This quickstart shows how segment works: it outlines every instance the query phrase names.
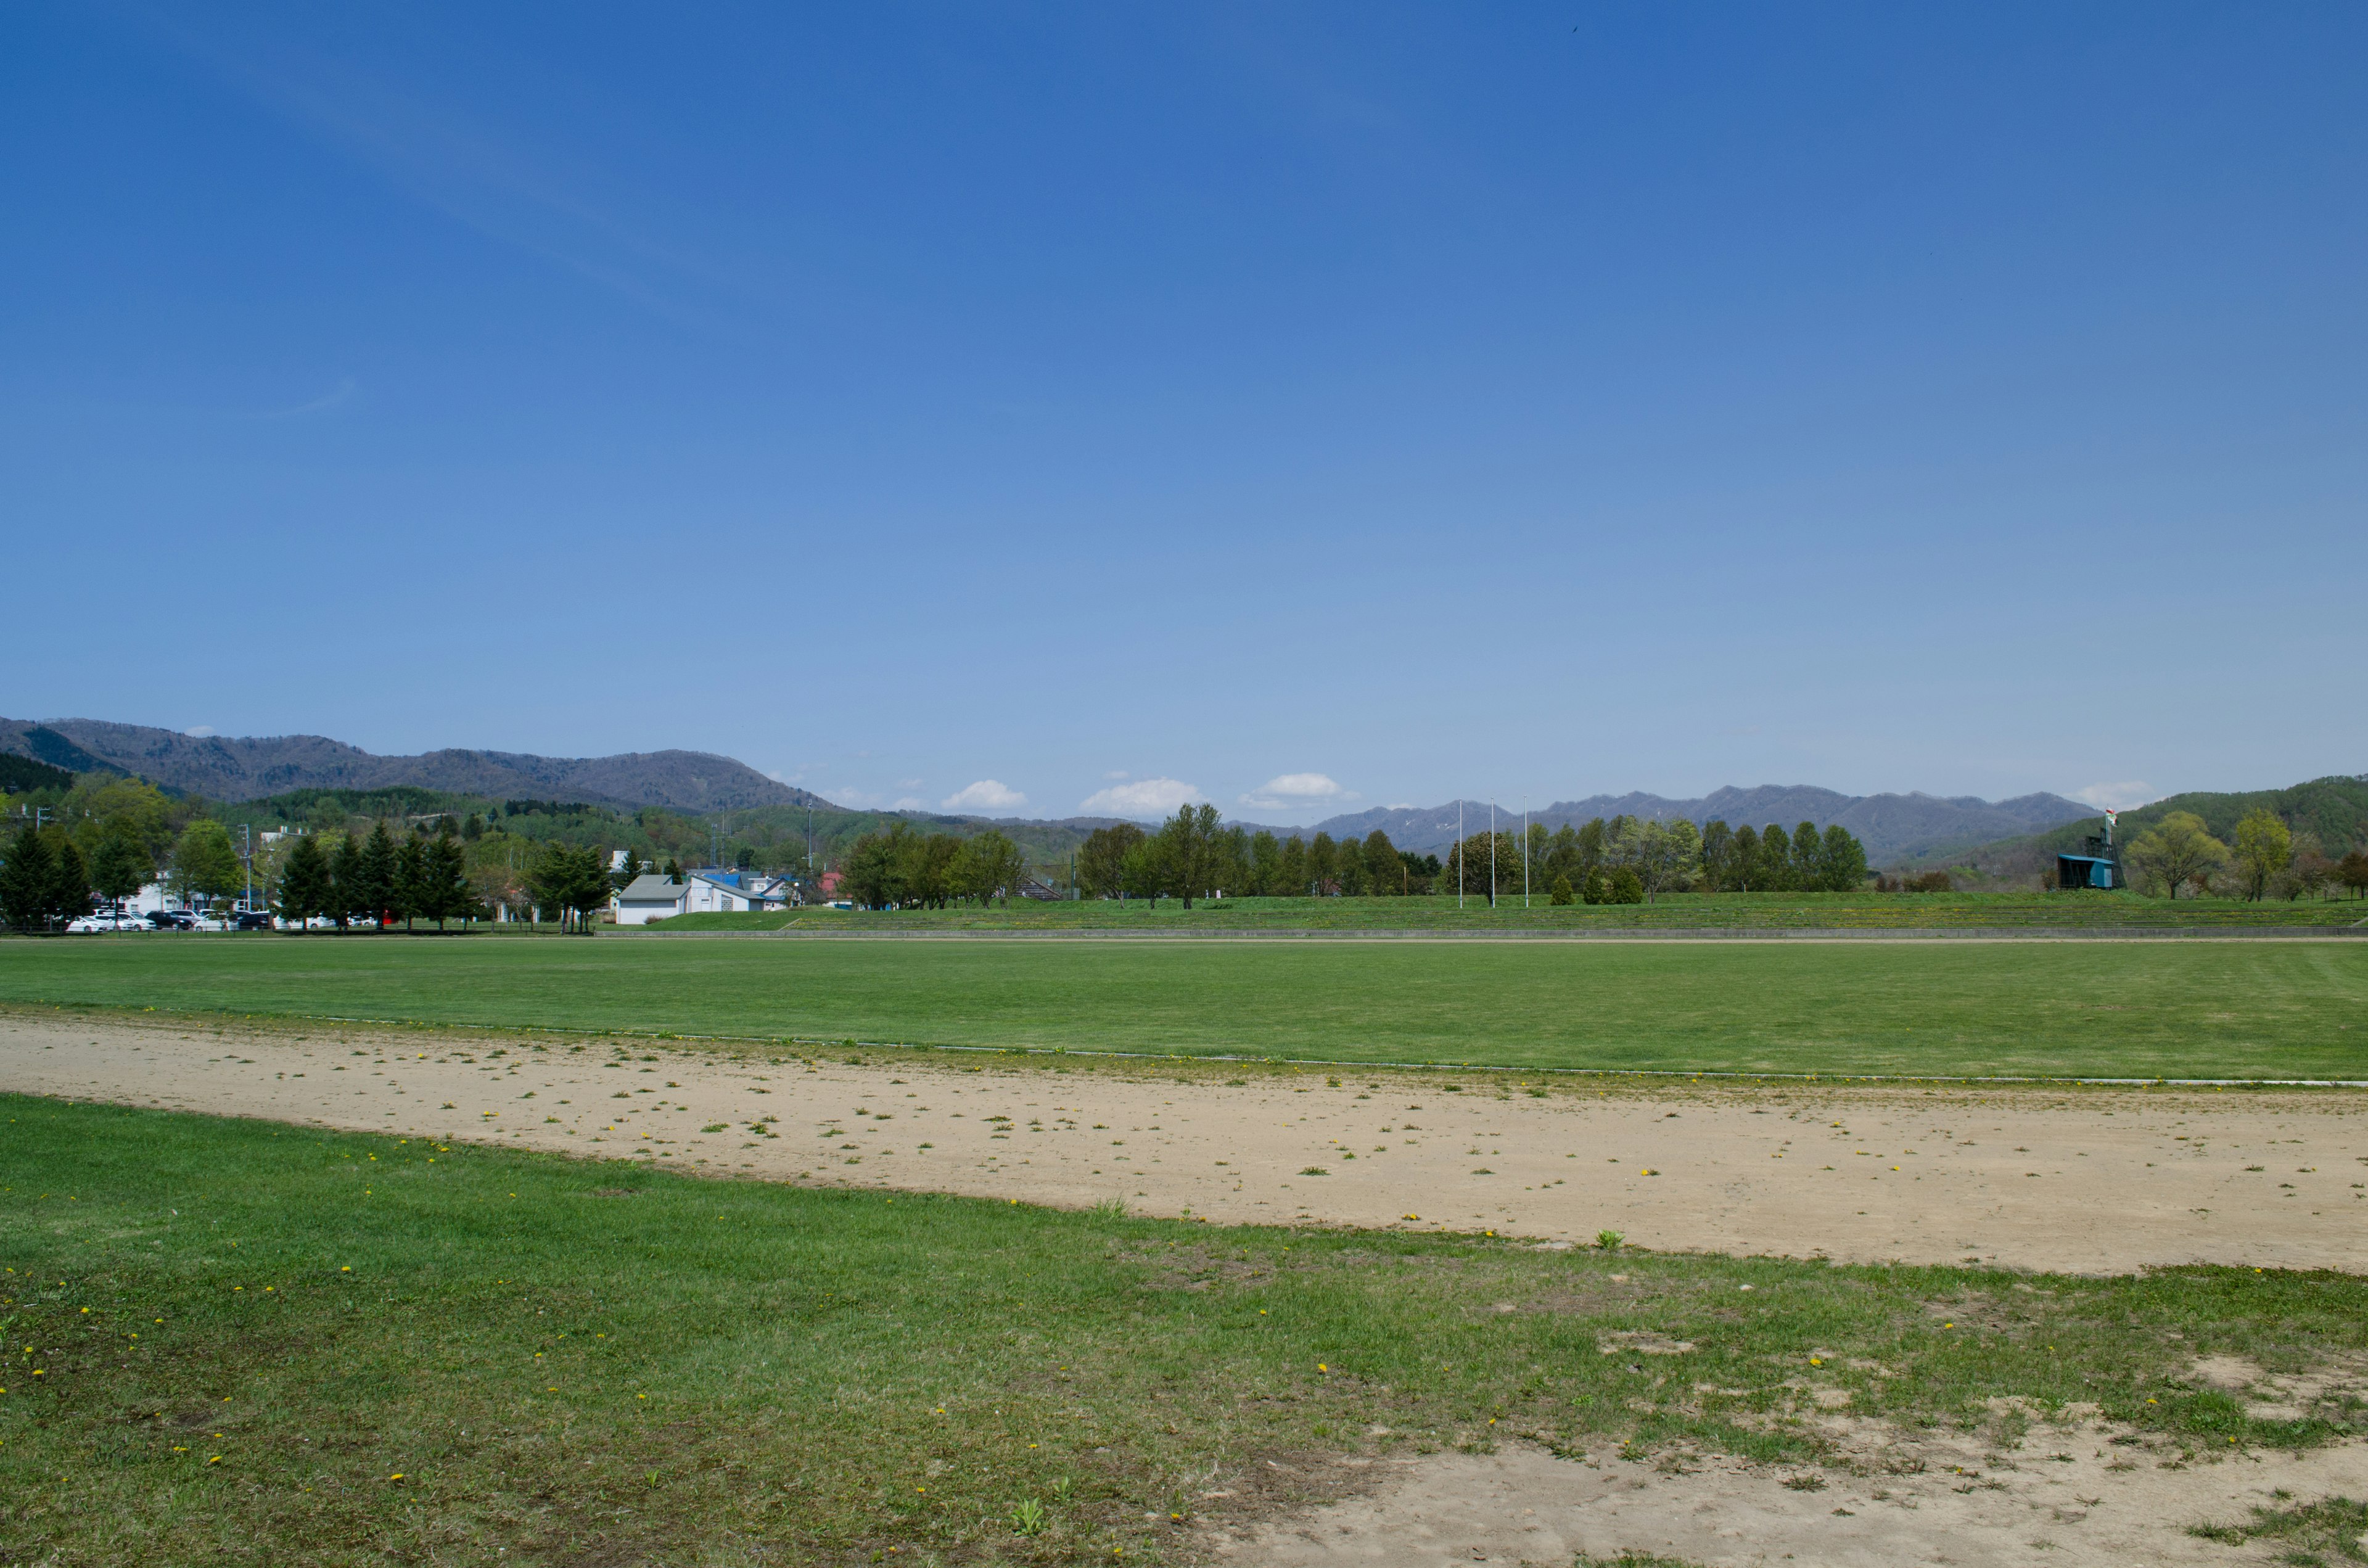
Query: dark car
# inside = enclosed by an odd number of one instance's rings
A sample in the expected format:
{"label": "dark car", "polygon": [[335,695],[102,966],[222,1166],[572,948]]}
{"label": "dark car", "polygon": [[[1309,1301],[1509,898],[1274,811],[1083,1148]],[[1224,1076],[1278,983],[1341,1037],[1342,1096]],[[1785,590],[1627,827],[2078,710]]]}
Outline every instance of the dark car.
{"label": "dark car", "polygon": [[253,930],[268,930],[274,928],[274,918],[268,911],[238,910],[233,916],[233,929],[241,931]]}
{"label": "dark car", "polygon": [[197,917],[189,912],[159,910],[149,913],[147,918],[152,928],[158,930],[192,929],[196,926]]}

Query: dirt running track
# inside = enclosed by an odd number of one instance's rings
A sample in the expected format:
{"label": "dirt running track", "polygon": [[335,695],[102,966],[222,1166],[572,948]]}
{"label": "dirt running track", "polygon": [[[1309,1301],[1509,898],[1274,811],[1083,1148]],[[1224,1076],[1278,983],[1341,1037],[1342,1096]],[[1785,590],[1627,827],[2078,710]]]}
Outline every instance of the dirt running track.
{"label": "dirt running track", "polygon": [[717,1175],[948,1191],[1071,1206],[1120,1198],[1138,1211],[1233,1221],[1470,1229],[1583,1243],[1608,1228],[1650,1248],[1926,1262],[1969,1258],[2029,1268],[2108,1273],[2185,1261],[2362,1270],[2368,1256],[2368,1094],[2351,1092],[1735,1085],[1670,1080],[1531,1080],[1473,1073],[1318,1072],[1076,1064],[874,1050],[801,1057],[564,1037],[153,1023],[31,1011],[0,1014],[0,1089],[620,1158]]}

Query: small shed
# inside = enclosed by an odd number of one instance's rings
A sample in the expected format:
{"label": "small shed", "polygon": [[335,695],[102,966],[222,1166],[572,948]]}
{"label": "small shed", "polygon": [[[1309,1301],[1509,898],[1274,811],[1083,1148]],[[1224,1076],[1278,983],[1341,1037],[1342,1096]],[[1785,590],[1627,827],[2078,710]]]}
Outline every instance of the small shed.
{"label": "small shed", "polygon": [[643,873],[620,892],[615,899],[616,923],[620,926],[638,926],[685,912],[691,889],[660,875]]}

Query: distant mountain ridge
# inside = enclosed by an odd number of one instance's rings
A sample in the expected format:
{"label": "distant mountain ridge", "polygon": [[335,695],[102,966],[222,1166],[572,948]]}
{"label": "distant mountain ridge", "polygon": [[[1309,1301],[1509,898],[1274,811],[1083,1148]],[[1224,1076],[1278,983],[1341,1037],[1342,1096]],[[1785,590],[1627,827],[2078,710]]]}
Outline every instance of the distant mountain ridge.
{"label": "distant mountain ridge", "polygon": [[159,728],[75,719],[33,722],[0,719],[0,750],[79,771],[117,771],[138,775],[171,789],[228,801],[252,800],[302,788],[372,789],[404,785],[496,798],[551,798],[620,806],[661,806],[691,813],[772,805],[830,805],[816,795],[773,780],[739,761],[714,754],[673,750],[586,758],[562,758],[493,751],[445,749],[416,756],[379,756],[323,736],[236,737],[194,736]]}
{"label": "distant mountain ridge", "polygon": [[[1732,825],[1781,824],[1789,830],[1804,820],[1822,827],[1838,823],[1858,837],[1875,865],[2025,835],[2098,814],[2096,809],[2057,795],[2036,793],[1994,802],[1970,796],[1939,797],[1919,793],[1852,796],[1817,787],[1765,785],[1749,789],[1725,787],[1697,800],[1674,800],[1643,792],[1554,802],[1531,811],[1529,821],[1553,828],[1624,813],[1650,820],[1725,821]],[[1378,827],[1402,848],[1436,853],[1454,842],[1460,803],[1466,835],[1487,829],[1489,803],[1467,801],[1427,808],[1379,808],[1328,819],[1305,831],[1362,837]],[[1497,802],[1497,826],[1518,828],[1521,813]]]}

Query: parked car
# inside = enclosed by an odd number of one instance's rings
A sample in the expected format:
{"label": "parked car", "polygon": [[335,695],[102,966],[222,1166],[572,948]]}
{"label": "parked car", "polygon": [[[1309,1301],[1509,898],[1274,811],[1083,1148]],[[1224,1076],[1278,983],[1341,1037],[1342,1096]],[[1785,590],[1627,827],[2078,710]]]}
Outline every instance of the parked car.
{"label": "parked car", "polygon": [[152,928],[142,915],[126,914],[111,916],[114,929],[120,931],[146,931]]}
{"label": "parked car", "polygon": [[274,929],[275,923],[273,915],[268,911],[244,909],[233,912],[232,928],[242,931]]}
{"label": "parked car", "polygon": [[189,912],[176,910],[158,910],[149,914],[146,918],[151,928],[156,930],[182,930],[194,929],[197,925],[197,916]]}
{"label": "parked car", "polygon": [[98,915],[88,915],[73,919],[65,927],[67,933],[83,934],[115,930],[115,926],[111,916]]}

